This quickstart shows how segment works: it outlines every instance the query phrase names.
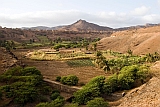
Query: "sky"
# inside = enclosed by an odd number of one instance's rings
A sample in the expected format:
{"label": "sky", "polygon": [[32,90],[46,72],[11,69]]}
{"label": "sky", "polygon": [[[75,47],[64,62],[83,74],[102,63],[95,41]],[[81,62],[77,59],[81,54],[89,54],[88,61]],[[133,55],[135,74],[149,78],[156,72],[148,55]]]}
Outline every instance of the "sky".
{"label": "sky", "polygon": [[91,23],[94,23],[99,25],[104,26],[115,28],[116,28],[139,25],[143,25],[147,23],[151,23],[155,24],[160,23],[160,0],[0,0],[0,26],[4,27],[15,28],[25,27],[44,26],[53,27],[63,25],[68,25],[73,23],[80,19],[85,20]]}

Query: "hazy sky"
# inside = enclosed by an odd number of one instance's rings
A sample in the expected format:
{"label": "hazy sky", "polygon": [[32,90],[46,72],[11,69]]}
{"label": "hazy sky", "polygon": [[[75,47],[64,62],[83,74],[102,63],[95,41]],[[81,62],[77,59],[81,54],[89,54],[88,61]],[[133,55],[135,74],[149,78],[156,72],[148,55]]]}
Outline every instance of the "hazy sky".
{"label": "hazy sky", "polygon": [[5,27],[21,27],[42,26],[47,26],[51,27],[61,25],[65,25],[73,23],[78,20],[81,19],[97,24],[114,28],[135,25],[142,25],[148,23],[160,23],[160,0],[0,0],[0,26]]}

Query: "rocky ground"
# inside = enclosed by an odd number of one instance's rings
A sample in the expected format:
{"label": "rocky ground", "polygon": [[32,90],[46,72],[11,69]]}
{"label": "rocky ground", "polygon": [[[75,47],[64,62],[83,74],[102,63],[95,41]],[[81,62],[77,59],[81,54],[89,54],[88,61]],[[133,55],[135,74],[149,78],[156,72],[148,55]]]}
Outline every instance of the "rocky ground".
{"label": "rocky ground", "polygon": [[15,65],[17,61],[17,60],[14,55],[13,55],[8,51],[4,48],[0,48],[0,74],[3,74],[1,73],[6,72],[4,71],[11,67]]}

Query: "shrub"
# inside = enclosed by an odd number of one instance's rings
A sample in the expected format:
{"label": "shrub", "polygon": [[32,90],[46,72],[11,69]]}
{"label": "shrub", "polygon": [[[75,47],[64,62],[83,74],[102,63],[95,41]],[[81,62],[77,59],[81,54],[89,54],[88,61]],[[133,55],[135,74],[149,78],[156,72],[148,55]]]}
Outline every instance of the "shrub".
{"label": "shrub", "polygon": [[38,107],[63,107],[64,103],[64,101],[65,101],[63,97],[60,96],[56,98],[56,99],[49,103],[48,102],[44,103],[40,103],[35,106]]}
{"label": "shrub", "polygon": [[99,76],[94,78],[90,81],[90,82],[85,85],[82,89],[77,91],[77,92],[74,93],[74,97],[73,102],[76,103],[81,104],[85,104],[90,100],[94,99],[95,97],[99,97],[100,95],[103,91],[102,91],[103,89],[105,77],[101,76]]}
{"label": "shrub", "polygon": [[123,70],[121,70],[119,75],[118,76],[118,82],[120,86],[121,89],[129,89],[133,87],[133,84],[135,80],[136,76],[136,74],[138,70],[139,69],[137,65],[133,65],[131,66],[126,66],[121,69]]}
{"label": "shrub", "polygon": [[103,89],[106,94],[109,94],[116,91],[117,90],[119,85],[118,84],[118,75],[116,74],[111,75],[113,76],[108,77],[106,82],[104,86],[104,89]]}
{"label": "shrub", "polygon": [[74,96],[73,103],[84,104],[86,104],[90,99],[91,101],[94,97],[98,97],[100,95],[99,88],[97,87],[93,87],[91,88],[84,88],[80,90],[78,90],[78,91],[74,93]]}
{"label": "shrub", "polygon": [[13,92],[14,102],[18,104],[25,105],[26,103],[35,101],[35,99],[36,99],[38,94],[36,88],[31,85],[28,83],[21,82],[17,82],[15,83],[14,83],[10,86],[13,87],[9,90],[12,92]]}
{"label": "shrub", "polygon": [[76,103],[72,103],[64,105],[64,107],[76,107],[80,106]]}
{"label": "shrub", "polygon": [[47,102],[45,103],[40,103],[35,106],[36,107],[47,107],[48,103]]}
{"label": "shrub", "polygon": [[68,75],[70,76],[65,76],[61,78],[61,83],[64,84],[73,86],[78,84],[78,80],[79,80],[77,76],[73,75]]}
{"label": "shrub", "polygon": [[63,107],[65,101],[63,97],[59,96],[60,97],[56,97],[58,98],[52,101],[52,102],[47,105],[47,107]]}
{"label": "shrub", "polygon": [[24,69],[18,66],[8,70],[3,74],[1,76],[1,80],[2,82],[6,82],[7,80],[7,85],[1,86],[1,90],[6,98],[14,98],[12,99],[15,104],[18,104],[22,106],[29,102],[32,102],[39,98],[38,97],[41,91],[38,86],[41,86],[42,84],[41,85],[43,78],[40,72],[40,71],[33,67],[28,67],[24,68]]}
{"label": "shrub", "polygon": [[59,95],[60,97],[60,93],[56,92],[52,93],[50,97],[52,99],[50,100],[55,100]]}
{"label": "shrub", "polygon": [[139,68],[139,72],[138,70],[136,74],[136,79],[139,79],[143,82],[145,82],[145,79],[150,75],[148,69],[148,67],[144,66],[140,66]]}
{"label": "shrub", "polygon": [[60,82],[61,78],[61,76],[57,76],[56,79],[57,82]]}
{"label": "shrub", "polygon": [[41,72],[34,67],[27,67],[22,70],[22,74],[23,76],[36,75],[41,75]]}
{"label": "shrub", "polygon": [[22,70],[21,72],[22,68],[19,66],[12,68],[6,71],[3,75],[7,76],[8,75],[14,76],[18,76],[22,75]]}
{"label": "shrub", "polygon": [[109,104],[106,102],[105,102],[103,98],[99,97],[100,98],[94,98],[94,99],[87,102],[87,107],[108,107]]}
{"label": "shrub", "polygon": [[102,92],[105,81],[105,77],[103,76],[98,76],[93,78],[83,87],[90,87],[95,86],[99,88],[100,90],[100,92]]}

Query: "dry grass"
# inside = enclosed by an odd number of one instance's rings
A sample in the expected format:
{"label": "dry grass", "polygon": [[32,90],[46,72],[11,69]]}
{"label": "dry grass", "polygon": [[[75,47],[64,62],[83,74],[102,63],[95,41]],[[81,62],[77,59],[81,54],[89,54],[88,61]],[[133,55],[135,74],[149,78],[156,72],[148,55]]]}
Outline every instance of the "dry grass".
{"label": "dry grass", "polygon": [[130,49],[132,50],[134,54],[141,54],[152,53],[156,52],[160,53],[160,43],[159,45],[160,37],[160,26],[155,27],[143,28],[136,30],[127,30],[113,33],[110,37],[103,38],[99,43],[98,41],[98,49],[103,50],[109,50],[116,51],[120,52],[125,53]]}

